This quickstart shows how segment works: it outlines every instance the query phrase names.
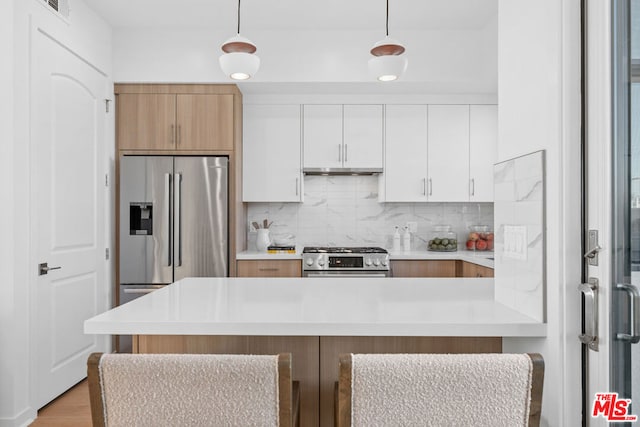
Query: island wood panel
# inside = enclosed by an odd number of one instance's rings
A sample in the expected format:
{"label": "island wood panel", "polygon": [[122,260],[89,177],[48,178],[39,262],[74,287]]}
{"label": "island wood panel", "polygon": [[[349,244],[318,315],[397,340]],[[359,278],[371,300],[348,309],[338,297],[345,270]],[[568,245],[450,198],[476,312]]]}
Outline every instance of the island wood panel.
{"label": "island wood panel", "polygon": [[320,337],[320,427],[334,427],[335,385],[339,377],[339,358],[340,354],[357,353],[438,353],[442,354],[451,353],[502,353],[502,337],[363,337],[339,336],[337,337]]}
{"label": "island wood panel", "polygon": [[274,336],[200,336],[142,335],[134,337],[134,353],[173,353],[196,354],[267,354],[292,353],[292,380],[300,382],[300,426],[318,426],[319,420],[319,396],[318,375],[320,363],[319,358],[319,337],[315,336],[306,337]]}
{"label": "island wood panel", "polygon": [[302,273],[301,260],[237,260],[237,277],[301,277]]}
{"label": "island wood panel", "polygon": [[391,262],[392,274],[393,277],[456,277],[456,260],[395,260]]}
{"label": "island wood panel", "polygon": [[461,277],[471,277],[475,278],[480,277],[494,277],[494,269],[463,261],[462,264],[462,272]]}

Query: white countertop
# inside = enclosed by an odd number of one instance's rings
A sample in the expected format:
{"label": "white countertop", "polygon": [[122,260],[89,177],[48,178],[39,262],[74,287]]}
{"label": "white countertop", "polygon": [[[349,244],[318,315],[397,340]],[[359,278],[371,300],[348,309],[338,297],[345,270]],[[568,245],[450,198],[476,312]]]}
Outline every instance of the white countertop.
{"label": "white countertop", "polygon": [[[480,252],[466,251],[446,252],[424,251],[413,251],[403,252],[405,251],[394,252],[390,251],[390,260],[460,260],[491,268],[494,268],[493,252]],[[241,252],[236,255],[236,260],[280,260],[293,259],[291,260],[301,259],[301,255],[302,247],[297,247],[296,253],[292,254],[287,253],[277,254],[271,254],[266,252],[252,251],[245,251]]]}
{"label": "white countertop", "polygon": [[546,325],[495,302],[493,298],[493,279],[468,279],[456,278],[432,279],[375,278],[187,278],[85,321],[84,330],[87,334],[248,335],[291,336],[484,336],[537,337],[546,336]]}

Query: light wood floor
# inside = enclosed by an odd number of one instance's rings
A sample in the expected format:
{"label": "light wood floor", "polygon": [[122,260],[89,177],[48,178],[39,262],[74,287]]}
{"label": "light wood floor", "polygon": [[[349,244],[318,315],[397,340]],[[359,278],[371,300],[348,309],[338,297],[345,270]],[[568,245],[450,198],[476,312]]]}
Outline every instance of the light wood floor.
{"label": "light wood floor", "polygon": [[91,419],[90,404],[87,380],[85,379],[43,408],[38,413],[38,417],[31,425],[31,427],[92,427]]}

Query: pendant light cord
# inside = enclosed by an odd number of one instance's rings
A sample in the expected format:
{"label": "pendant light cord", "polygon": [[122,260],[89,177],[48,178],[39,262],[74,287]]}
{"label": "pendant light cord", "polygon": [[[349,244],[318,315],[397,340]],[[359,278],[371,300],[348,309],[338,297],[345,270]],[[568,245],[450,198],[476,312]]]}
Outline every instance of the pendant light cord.
{"label": "pendant light cord", "polygon": [[386,3],[386,35],[388,38],[389,32],[389,0],[387,0]]}
{"label": "pendant light cord", "polygon": [[239,36],[240,32],[240,0],[238,0],[238,4],[237,19],[237,33]]}

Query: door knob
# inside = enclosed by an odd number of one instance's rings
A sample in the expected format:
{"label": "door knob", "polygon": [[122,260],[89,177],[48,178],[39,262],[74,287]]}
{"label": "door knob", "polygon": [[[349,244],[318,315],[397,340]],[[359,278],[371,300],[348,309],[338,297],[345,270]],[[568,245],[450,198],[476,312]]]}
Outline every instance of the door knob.
{"label": "door knob", "polygon": [[61,269],[61,266],[53,267],[49,267],[47,262],[38,265],[38,272],[40,276],[43,275],[47,275],[50,270],[54,270]]}

